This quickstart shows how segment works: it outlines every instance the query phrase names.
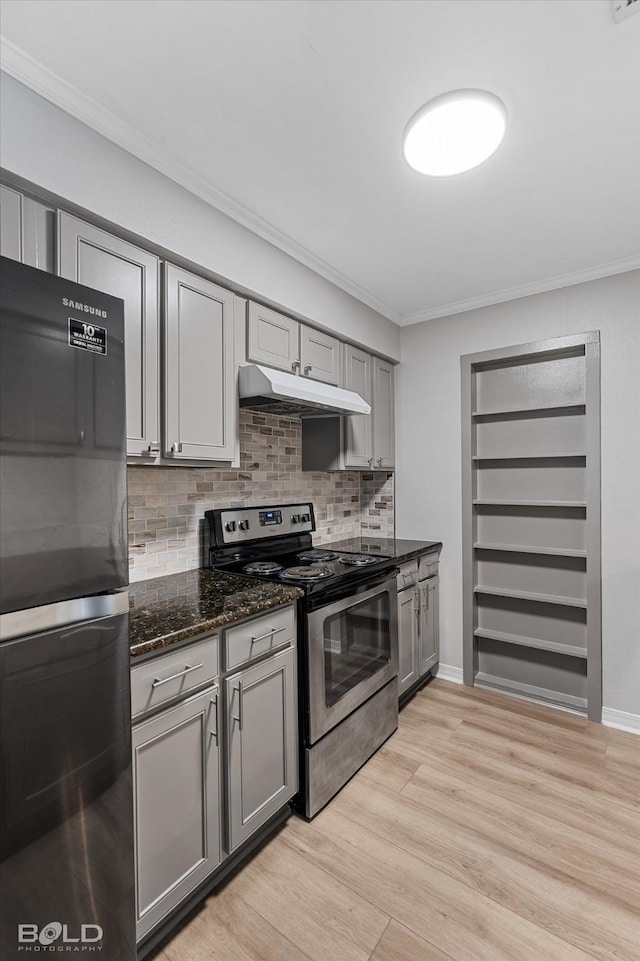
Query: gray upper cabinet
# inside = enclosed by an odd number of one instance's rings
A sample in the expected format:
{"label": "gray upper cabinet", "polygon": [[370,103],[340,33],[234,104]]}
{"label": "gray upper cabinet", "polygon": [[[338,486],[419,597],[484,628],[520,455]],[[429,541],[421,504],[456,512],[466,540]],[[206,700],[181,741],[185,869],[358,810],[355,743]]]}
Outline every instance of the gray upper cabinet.
{"label": "gray upper cabinet", "polygon": [[372,405],[373,427],[373,470],[393,469],[395,465],[395,405],[394,372],[393,365],[379,358],[373,357],[373,401]]}
{"label": "gray upper cabinet", "polygon": [[227,807],[229,814],[229,852],[233,851],[287,802],[297,792],[297,738],[295,649],[291,648],[226,679],[228,792]]}
{"label": "gray upper cabinet", "polygon": [[0,185],[0,253],[4,256],[49,272],[55,272],[55,211],[11,188]]}
{"label": "gray upper cabinet", "polygon": [[132,742],[135,809],[136,901],[137,940],[141,939],[171,910],[215,869],[221,860],[220,781],[220,751],[218,741],[218,686],[216,685],[133,728]]}
{"label": "gray upper cabinet", "polygon": [[310,327],[300,324],[300,352],[301,374],[310,378],[334,385],[338,385],[340,378],[340,342],[335,338]]}
{"label": "gray upper cabinet", "polygon": [[[344,465],[346,469],[370,468],[372,463],[372,416],[363,414],[344,417]],[[350,345],[344,345],[344,388],[357,392],[366,401],[371,404],[372,382],[372,357],[367,353]]]}
{"label": "gray upper cabinet", "polygon": [[298,323],[282,314],[253,302],[249,302],[248,315],[247,360],[290,372],[294,372],[300,368],[300,359]]}
{"label": "gray upper cabinet", "polygon": [[58,239],[59,272],[61,276],[123,299],[125,304],[126,376],[127,410],[127,455],[153,457],[158,453],[160,440],[159,374],[159,310],[158,303],[159,263],[158,258],[131,244],[65,213],[60,213]]}
{"label": "gray upper cabinet", "polygon": [[165,268],[165,311],[164,315],[165,369],[163,455],[174,460],[187,459],[231,461],[235,454],[237,405],[234,354],[233,293],[169,264]]}
{"label": "gray upper cabinet", "polygon": [[254,302],[249,302],[248,313],[247,360],[328,383],[338,385],[340,381],[340,342],[335,338]]}

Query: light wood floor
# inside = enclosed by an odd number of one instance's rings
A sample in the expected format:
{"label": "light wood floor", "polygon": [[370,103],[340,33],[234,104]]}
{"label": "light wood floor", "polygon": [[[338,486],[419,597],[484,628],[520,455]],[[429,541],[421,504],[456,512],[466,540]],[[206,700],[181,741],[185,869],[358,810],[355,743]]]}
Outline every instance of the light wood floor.
{"label": "light wood floor", "polygon": [[397,733],[311,824],[292,817],[280,833],[190,920],[156,957],[161,961],[433,961],[640,961],[640,737],[595,725],[580,717],[435,679],[404,708]]}

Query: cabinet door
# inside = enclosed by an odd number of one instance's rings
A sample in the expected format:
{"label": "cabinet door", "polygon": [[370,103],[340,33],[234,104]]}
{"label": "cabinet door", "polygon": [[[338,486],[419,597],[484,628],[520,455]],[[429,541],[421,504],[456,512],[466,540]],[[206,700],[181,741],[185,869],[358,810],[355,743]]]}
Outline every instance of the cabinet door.
{"label": "cabinet door", "polygon": [[336,338],[304,325],[300,325],[300,358],[302,375],[317,380],[337,386],[340,378],[340,343]]}
{"label": "cabinet door", "polygon": [[394,386],[394,372],[393,365],[379,358],[373,357],[373,469],[392,469],[395,465],[395,409]]}
{"label": "cabinet door", "polygon": [[418,621],[420,613],[419,594],[416,589],[408,589],[398,593],[398,629],[399,651],[399,696],[409,689],[419,676],[418,652],[418,637],[419,625]]}
{"label": "cabinet door", "polygon": [[152,456],[159,451],[160,434],[159,413],[158,292],[159,262],[156,257],[122,240],[62,212],[59,217],[59,273],[64,277],[124,299],[125,308],[125,343],[127,426],[127,455],[132,456]]}
{"label": "cabinet door", "polygon": [[218,741],[218,689],[216,685],[145,722],[134,727],[132,733],[133,755],[136,876],[136,916],[138,940],[149,931],[192,890],[208,876],[220,862],[219,746]]}
{"label": "cabinet door", "polygon": [[163,453],[174,460],[189,459],[231,461],[234,456],[237,401],[234,356],[233,294],[228,291],[172,265],[165,265],[165,373]]}
{"label": "cabinet door", "polygon": [[[345,469],[372,468],[372,414],[351,415],[344,418],[344,465]],[[350,345],[345,345],[344,388],[357,392],[366,402],[371,403],[371,372],[372,358],[368,353]]]}
{"label": "cabinet door", "polygon": [[296,652],[291,648],[235,675],[226,680],[225,700],[227,715],[229,852],[233,851],[287,802],[298,791],[297,743]]}
{"label": "cabinet door", "polygon": [[2,185],[0,189],[1,194],[0,211],[0,254],[23,263],[53,273],[55,268],[54,248],[55,232],[55,211],[12,189]]}
{"label": "cabinet door", "polygon": [[420,632],[419,671],[420,677],[438,663],[439,657],[439,577],[433,577],[420,583],[419,587],[420,593]]}
{"label": "cabinet door", "polygon": [[290,372],[295,372],[300,366],[299,339],[299,323],[275,311],[250,301],[248,311],[247,360]]}

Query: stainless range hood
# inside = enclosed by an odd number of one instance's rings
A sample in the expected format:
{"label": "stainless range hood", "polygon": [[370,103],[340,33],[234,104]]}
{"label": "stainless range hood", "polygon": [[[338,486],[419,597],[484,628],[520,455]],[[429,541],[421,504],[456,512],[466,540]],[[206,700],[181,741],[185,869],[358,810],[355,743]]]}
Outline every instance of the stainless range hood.
{"label": "stainless range hood", "polygon": [[239,368],[239,394],[241,407],[287,416],[306,416],[334,414],[370,414],[371,406],[357,393],[307,378],[259,365],[248,365]]}

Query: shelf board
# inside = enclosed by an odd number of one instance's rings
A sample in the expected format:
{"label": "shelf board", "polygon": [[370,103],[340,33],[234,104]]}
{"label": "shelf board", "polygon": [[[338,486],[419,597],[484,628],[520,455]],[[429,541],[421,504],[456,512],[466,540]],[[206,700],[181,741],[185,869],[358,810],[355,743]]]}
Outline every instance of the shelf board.
{"label": "shelf board", "polygon": [[474,588],[474,593],[479,594],[483,594],[535,601],[563,606],[568,606],[586,609],[587,605],[586,599],[558,595],[554,595],[510,589],[502,588],[495,588],[479,585]]}
{"label": "shelf board", "polygon": [[472,503],[476,506],[503,506],[526,507],[551,507],[586,508],[586,501],[539,500],[539,501],[530,500],[494,499],[474,499]]}
{"label": "shelf board", "polygon": [[553,459],[574,458],[586,458],[586,452],[582,451],[563,451],[559,452],[506,454],[482,455],[474,455],[471,460],[475,462],[479,461],[528,460]]}
{"label": "shelf board", "polygon": [[480,550],[487,550],[520,553],[527,553],[543,555],[568,557],[587,558],[587,550],[556,548],[551,548],[539,547],[528,545],[521,545],[481,542],[475,542],[474,548]]}
{"label": "shelf board", "polygon": [[536,407],[497,409],[482,411],[477,410],[472,412],[471,416],[474,418],[509,416],[517,416],[523,414],[544,414],[550,412],[585,409],[585,401],[565,404],[541,405]]}
{"label": "shelf board", "polygon": [[501,641],[516,645],[563,654],[564,655],[586,659],[587,657],[587,649],[583,648],[551,641],[481,628],[477,628],[474,632],[474,636]]}

